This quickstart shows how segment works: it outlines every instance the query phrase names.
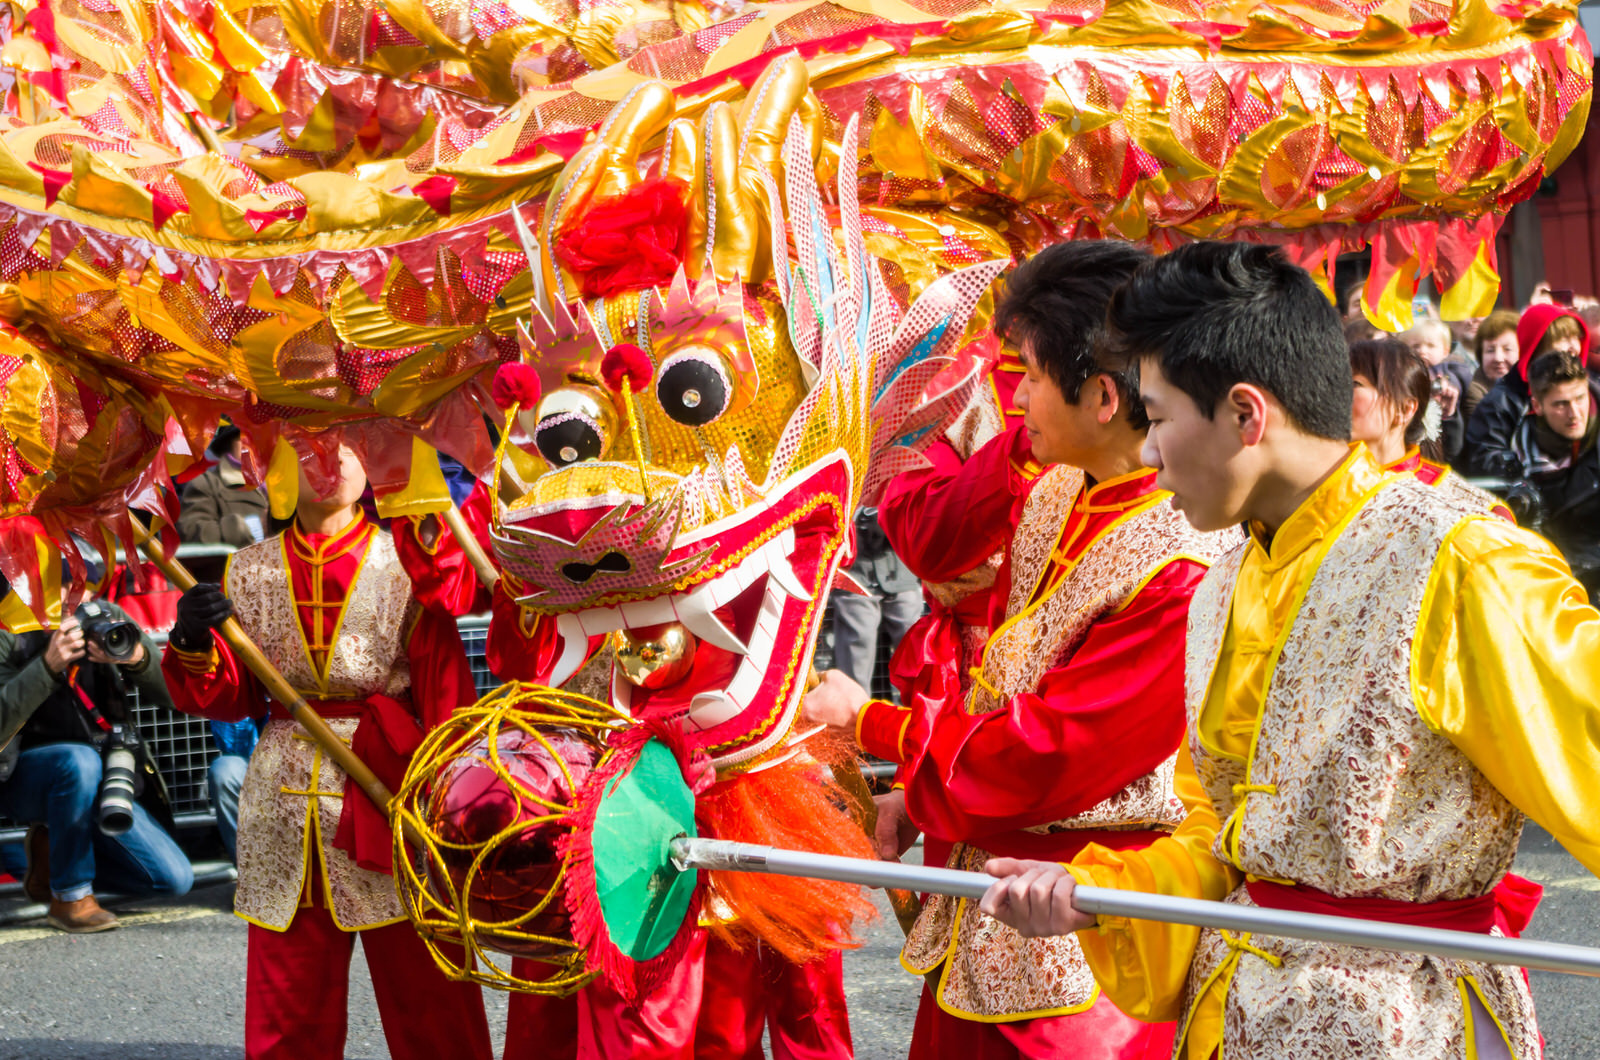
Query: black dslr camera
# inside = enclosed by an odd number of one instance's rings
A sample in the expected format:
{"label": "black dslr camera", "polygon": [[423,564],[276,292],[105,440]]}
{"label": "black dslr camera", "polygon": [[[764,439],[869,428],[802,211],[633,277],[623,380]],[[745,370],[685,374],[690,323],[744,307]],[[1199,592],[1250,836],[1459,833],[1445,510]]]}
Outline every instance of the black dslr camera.
{"label": "black dslr camera", "polygon": [[[119,698],[121,719],[111,724],[98,743],[103,756],[102,779],[95,805],[95,817],[100,830],[106,835],[120,835],[127,832],[133,825],[133,804],[142,787],[139,771],[140,736],[128,716],[126,687],[120,674],[112,666],[111,678]],[[141,639],[141,630],[137,624],[116,617],[114,612],[101,601],[88,601],[78,606],[74,614],[87,641],[96,644],[117,664],[133,658]]]}
{"label": "black dslr camera", "polygon": [[97,645],[113,660],[120,663],[132,658],[140,642],[141,632],[139,627],[133,622],[116,618],[110,608],[100,601],[89,601],[79,605],[74,613],[86,640]]}

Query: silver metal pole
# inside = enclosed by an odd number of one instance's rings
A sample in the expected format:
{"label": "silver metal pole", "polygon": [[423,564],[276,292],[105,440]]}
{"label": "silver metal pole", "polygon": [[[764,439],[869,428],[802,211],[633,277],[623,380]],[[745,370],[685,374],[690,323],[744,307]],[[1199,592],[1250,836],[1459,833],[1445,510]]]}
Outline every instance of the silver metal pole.
{"label": "silver metal pole", "polygon": [[[1074,892],[1074,907],[1084,913],[1142,919],[1325,942],[1398,952],[1409,952],[1600,978],[1600,949],[1328,915],[1304,913],[1078,885]],[[996,880],[987,874],[818,854],[717,840],[678,838],[671,842],[672,861],[681,869],[752,872],[819,878],[876,887],[907,889],[973,899],[980,898]]]}

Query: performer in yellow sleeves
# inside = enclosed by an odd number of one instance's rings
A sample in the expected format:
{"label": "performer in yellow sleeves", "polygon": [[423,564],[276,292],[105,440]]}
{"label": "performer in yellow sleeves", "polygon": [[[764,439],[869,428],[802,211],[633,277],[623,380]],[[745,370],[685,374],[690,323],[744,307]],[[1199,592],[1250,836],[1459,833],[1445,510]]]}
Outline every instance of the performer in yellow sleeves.
{"label": "performer in yellow sleeves", "polygon": [[1600,869],[1600,821],[1592,785],[1600,764],[1600,617],[1553,548],[1461,495],[1383,471],[1363,447],[1349,447],[1351,379],[1338,319],[1309,277],[1274,250],[1249,245],[1195,244],[1145,266],[1112,301],[1108,319],[1119,344],[1141,364],[1141,392],[1153,422],[1144,457],[1197,528],[1249,523],[1250,541],[1213,566],[1191,603],[1186,667],[1189,732],[1177,786],[1190,812],[1176,833],[1138,852],[1088,847],[1069,867],[997,859],[985,909],[1028,935],[1075,931],[1102,987],[1124,1010],[1149,1020],[1181,1019],[1180,1056],[1195,1059],[1405,1057],[1411,1060],[1540,1056],[1528,982],[1515,968],[1114,918],[1098,925],[1070,905],[1074,882],[1487,933],[1519,931],[1537,900],[1536,888],[1508,875],[1526,812],[1591,870]]}

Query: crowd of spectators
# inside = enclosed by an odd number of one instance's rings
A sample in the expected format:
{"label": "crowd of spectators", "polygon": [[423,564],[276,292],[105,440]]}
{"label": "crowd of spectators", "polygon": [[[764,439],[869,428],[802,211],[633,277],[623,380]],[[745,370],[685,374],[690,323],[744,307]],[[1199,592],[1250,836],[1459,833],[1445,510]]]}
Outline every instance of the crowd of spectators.
{"label": "crowd of spectators", "polygon": [[[1544,534],[1559,547],[1594,600],[1600,593],[1600,424],[1600,364],[1590,361],[1590,323],[1600,323],[1600,301],[1541,288],[1522,310],[1498,309],[1485,318],[1445,323],[1432,303],[1419,299],[1412,328],[1393,337],[1408,347],[1418,361],[1405,386],[1391,380],[1391,394],[1384,404],[1388,423],[1411,422],[1411,414],[1399,415],[1406,401],[1421,397],[1419,372],[1427,371],[1429,400],[1437,407],[1424,455],[1449,465],[1465,477],[1509,499],[1520,522]],[[1344,302],[1352,355],[1388,338],[1361,315],[1358,287]],[[1357,379],[1357,408],[1362,408],[1362,380]],[[1419,415],[1411,434],[1421,435]]]}
{"label": "crowd of spectators", "polygon": [[[116,927],[116,916],[99,904],[96,895],[111,892],[129,896],[185,894],[194,879],[189,853],[180,846],[163,779],[128,707],[130,693],[145,707],[172,708],[158,660],[160,649],[152,637],[171,628],[177,593],[149,569],[141,585],[122,564],[108,571],[87,547],[90,559],[88,600],[99,600],[112,621],[133,623],[141,632],[131,657],[113,660],[83,632],[75,615],[66,614],[53,628],[16,632],[0,626],[0,816],[28,827],[24,842],[0,849],[0,865],[22,880],[25,896],[45,906],[48,923],[66,932],[91,933]],[[184,543],[240,547],[263,539],[271,529],[265,492],[246,485],[239,460],[239,429],[225,423],[208,449],[209,467],[182,487],[179,532]],[[234,854],[240,788],[258,731],[256,721],[209,724],[219,753],[208,769],[208,797],[217,818],[218,838],[230,859]],[[135,797],[124,820],[108,828],[104,820],[111,749],[126,741],[133,751]],[[10,589],[0,578],[0,597]]]}

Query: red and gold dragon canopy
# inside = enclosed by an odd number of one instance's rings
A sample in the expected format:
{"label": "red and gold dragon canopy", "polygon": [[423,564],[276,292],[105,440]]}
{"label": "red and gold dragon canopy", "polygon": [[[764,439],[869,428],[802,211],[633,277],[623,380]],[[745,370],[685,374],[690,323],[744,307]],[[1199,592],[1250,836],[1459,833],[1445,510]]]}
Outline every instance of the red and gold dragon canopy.
{"label": "red and gold dragon canopy", "polygon": [[[1570,152],[1586,121],[1593,61],[1571,4],[1413,0],[1300,2],[861,0],[784,3],[333,2],[45,0],[0,9],[5,93],[0,112],[0,380],[0,517],[34,517],[52,538],[119,524],[127,503],[149,504],[160,473],[193,459],[221,414],[240,422],[257,476],[288,425],[307,454],[321,456],[329,427],[354,433],[380,490],[403,497],[413,465],[405,438],[423,439],[485,473],[493,459],[479,413],[494,366],[518,358],[517,327],[530,318],[538,289],[517,224],[559,241],[552,188],[616,107],[647,82],[664,88],[673,117],[696,125],[719,104],[740,105],[776,57],[798,56],[809,86],[799,109],[826,187],[842,168],[860,206],[864,245],[902,308],[948,271],[1070,238],[1129,238],[1161,247],[1195,237],[1272,241],[1323,275],[1337,251],[1373,247],[1367,311],[1391,328],[1404,322],[1416,278],[1433,275],[1449,315],[1482,311],[1495,292],[1493,235],[1500,218]],[[690,231],[757,194],[729,187],[727,201],[686,200]],[[638,144],[645,164],[658,166],[670,132]],[[0,570],[27,589],[27,573],[6,547]],[[690,254],[682,262],[691,291],[706,266]],[[843,130],[852,118],[860,133],[844,167]]]}
{"label": "red and gold dragon canopy", "polygon": [[[1195,0],[804,0],[790,3],[513,0],[43,0],[0,7],[0,567],[22,604],[42,614],[48,547],[76,554],[68,533],[132,535],[127,508],[163,509],[165,477],[194,460],[223,414],[242,427],[252,477],[304,461],[316,479],[342,441],[356,448],[389,511],[425,511],[431,446],[500,481],[485,417],[502,426],[509,490],[495,514],[496,550],[510,585],[562,635],[568,671],[592,634],[614,635],[622,651],[673,626],[694,637],[694,658],[670,674],[618,665],[611,698],[637,718],[686,718],[682,736],[727,781],[706,792],[719,835],[739,834],[795,774],[793,720],[824,600],[848,551],[850,513],[958,412],[980,369],[983,290],[1006,262],[1064,238],[1118,238],[1164,247],[1206,237],[1275,243],[1325,281],[1338,252],[1372,247],[1367,313],[1391,329],[1407,323],[1418,278],[1433,276],[1448,316],[1481,314],[1496,296],[1494,235],[1502,217],[1570,153],[1586,122],[1594,61],[1571,3],[1405,0],[1200,3]],[[837,912],[813,902],[771,936],[811,945]],[[508,417],[489,398],[497,370],[517,363],[529,374]]]}

